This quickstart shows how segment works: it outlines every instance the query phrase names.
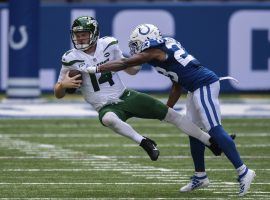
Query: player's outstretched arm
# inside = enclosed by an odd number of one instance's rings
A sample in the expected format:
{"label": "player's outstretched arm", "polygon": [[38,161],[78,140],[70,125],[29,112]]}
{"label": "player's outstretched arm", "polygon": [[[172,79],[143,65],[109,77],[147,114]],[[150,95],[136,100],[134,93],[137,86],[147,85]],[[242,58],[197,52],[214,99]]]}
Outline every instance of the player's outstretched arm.
{"label": "player's outstretched arm", "polygon": [[84,70],[82,71],[86,71],[88,73],[95,73],[113,71],[118,71],[123,70],[129,67],[138,66],[156,59],[157,60],[164,60],[166,57],[165,53],[159,49],[149,49],[134,55],[128,58],[123,58],[119,60],[111,61],[108,62],[100,66],[91,66],[87,68]]}
{"label": "player's outstretched arm", "polygon": [[142,67],[143,66],[138,65],[140,66],[127,67],[129,68],[124,69],[125,72],[130,75],[135,75],[139,72]]}

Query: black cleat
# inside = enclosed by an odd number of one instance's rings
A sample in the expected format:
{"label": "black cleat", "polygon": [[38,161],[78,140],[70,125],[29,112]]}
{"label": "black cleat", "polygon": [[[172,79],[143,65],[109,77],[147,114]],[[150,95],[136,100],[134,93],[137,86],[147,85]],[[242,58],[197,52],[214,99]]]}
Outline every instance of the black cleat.
{"label": "black cleat", "polygon": [[140,145],[147,153],[151,159],[152,161],[156,161],[158,158],[159,154],[159,150],[156,148],[157,144],[155,143],[156,142],[146,137],[143,137],[145,138],[141,141]]}
{"label": "black cleat", "polygon": [[222,150],[218,145],[213,138],[212,136],[209,140],[210,144],[210,146],[207,146],[213,153],[215,156],[220,156],[222,152]]}
{"label": "black cleat", "polygon": [[[223,151],[222,150],[218,145],[215,140],[211,137],[209,140],[210,144],[211,142],[210,146],[207,146],[213,153],[215,156],[219,156],[221,155]],[[237,135],[233,134],[229,136],[234,140],[236,137],[236,136]]]}
{"label": "black cleat", "polygon": [[236,137],[236,134],[231,134],[230,136],[234,141]]}

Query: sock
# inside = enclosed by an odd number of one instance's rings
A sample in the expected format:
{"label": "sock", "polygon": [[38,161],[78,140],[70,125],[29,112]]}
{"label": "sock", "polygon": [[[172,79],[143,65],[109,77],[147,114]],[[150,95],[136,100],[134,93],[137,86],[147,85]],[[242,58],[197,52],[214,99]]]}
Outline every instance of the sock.
{"label": "sock", "polygon": [[210,129],[209,133],[215,140],[218,144],[221,149],[222,149],[224,153],[234,166],[235,168],[236,169],[243,165],[243,163],[237,150],[234,142],[232,139],[226,132],[221,125],[219,125]]}
{"label": "sock", "polygon": [[237,172],[239,176],[243,175],[245,172],[247,168],[245,164],[244,164],[235,170],[237,171]]}
{"label": "sock", "polygon": [[188,135],[198,139],[199,140],[206,145],[210,146],[209,138],[211,137],[206,133],[204,132],[190,120],[184,115],[181,115],[179,114],[174,110],[170,108],[169,108],[164,120],[165,121],[174,125],[178,128],[182,130]]}
{"label": "sock", "polygon": [[206,172],[195,172],[195,176],[198,177],[202,177],[206,176]]}
{"label": "sock", "polygon": [[102,119],[102,123],[106,126],[110,128],[115,132],[121,135],[129,138],[134,141],[139,145],[144,137],[142,136],[133,129],[130,125],[125,122],[122,121],[115,113],[111,112],[107,112],[103,117]]}
{"label": "sock", "polygon": [[204,157],[205,145],[201,142],[195,138],[191,137],[189,137],[190,144],[190,148],[193,161],[196,173],[197,172],[205,172],[205,162]]}

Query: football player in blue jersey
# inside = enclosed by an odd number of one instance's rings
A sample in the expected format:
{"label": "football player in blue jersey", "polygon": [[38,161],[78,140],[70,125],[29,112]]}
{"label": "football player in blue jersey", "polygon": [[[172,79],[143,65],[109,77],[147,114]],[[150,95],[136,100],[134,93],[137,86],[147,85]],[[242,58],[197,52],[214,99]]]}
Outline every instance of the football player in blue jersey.
{"label": "football player in blue jersey", "polygon": [[[170,78],[172,82],[172,86],[167,103],[168,107],[173,107],[178,100],[181,94],[181,87],[185,88],[188,92],[187,103],[187,115],[193,122],[206,131],[214,138],[229,160],[235,168],[239,176],[238,180],[240,185],[239,197],[246,194],[255,176],[255,172],[247,167],[241,159],[233,140],[222,127],[221,120],[220,106],[218,98],[220,89],[220,79],[214,72],[205,67],[196,59],[184,49],[182,45],[175,39],[168,37],[163,37],[157,27],[151,24],[141,24],[134,29],[130,37],[129,45],[130,49],[131,57],[114,61],[110,61],[100,66],[90,66],[84,70],[89,73],[96,73],[110,71],[117,71],[125,69],[129,67],[140,65],[144,63],[148,63],[153,66],[160,73]],[[190,182],[179,190],[182,192],[188,192],[195,189],[207,187],[210,183],[206,173],[204,157],[205,145],[201,142],[193,137],[189,137],[190,141],[191,153],[195,168],[195,173]]]}

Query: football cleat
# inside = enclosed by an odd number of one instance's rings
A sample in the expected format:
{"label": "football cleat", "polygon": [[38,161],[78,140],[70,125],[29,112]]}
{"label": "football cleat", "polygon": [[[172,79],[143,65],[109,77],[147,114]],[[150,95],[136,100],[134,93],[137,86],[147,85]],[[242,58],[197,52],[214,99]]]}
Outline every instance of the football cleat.
{"label": "football cleat", "polygon": [[[218,145],[215,140],[211,137],[209,140],[210,144],[211,142],[210,146],[207,146],[213,153],[215,156],[219,156],[221,155],[223,151],[222,150]],[[236,136],[237,135],[233,134],[229,136],[234,140],[236,137]]]}
{"label": "football cleat", "polygon": [[180,187],[180,192],[189,192],[193,190],[203,188],[208,187],[209,183],[210,183],[208,177],[206,175],[202,177],[198,177],[194,175],[194,176],[191,177],[191,181],[186,185],[181,188]]}
{"label": "football cleat", "polygon": [[156,161],[158,158],[159,154],[159,150],[156,148],[157,144],[152,140],[146,137],[143,138],[140,144],[140,145],[147,153],[151,159],[152,161]]}
{"label": "football cleat", "polygon": [[246,170],[244,174],[240,176],[239,175],[238,181],[240,186],[239,195],[240,196],[244,196],[248,191],[252,182],[254,179],[256,175],[254,171],[247,168],[246,169]]}
{"label": "football cleat", "polygon": [[222,150],[215,141],[212,137],[209,139],[210,145],[211,146],[207,146],[213,153],[215,156],[220,156],[222,152]]}

